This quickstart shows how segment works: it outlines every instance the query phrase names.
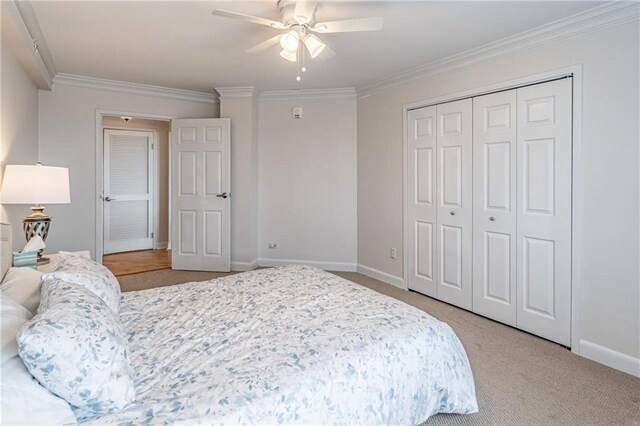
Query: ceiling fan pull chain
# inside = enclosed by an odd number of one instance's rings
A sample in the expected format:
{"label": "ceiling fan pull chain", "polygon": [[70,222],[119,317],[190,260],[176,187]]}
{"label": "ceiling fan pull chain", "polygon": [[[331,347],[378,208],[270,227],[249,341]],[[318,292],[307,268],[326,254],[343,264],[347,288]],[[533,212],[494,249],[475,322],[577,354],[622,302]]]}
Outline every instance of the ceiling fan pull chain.
{"label": "ceiling fan pull chain", "polygon": [[300,48],[302,52],[302,66],[301,70],[303,74],[304,73],[306,72],[306,49],[304,43],[301,42],[300,44]]}
{"label": "ceiling fan pull chain", "polygon": [[296,81],[301,81],[301,71],[300,73],[301,65],[301,43],[298,44],[297,56],[298,74],[296,78]]}

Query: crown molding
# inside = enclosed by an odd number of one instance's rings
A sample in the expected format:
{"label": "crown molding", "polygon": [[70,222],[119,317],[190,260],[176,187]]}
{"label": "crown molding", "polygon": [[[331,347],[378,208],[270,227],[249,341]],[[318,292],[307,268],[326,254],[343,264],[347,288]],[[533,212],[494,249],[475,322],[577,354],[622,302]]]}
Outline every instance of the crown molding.
{"label": "crown molding", "polygon": [[215,90],[217,91],[221,98],[232,98],[249,97],[258,96],[259,92],[256,90],[254,86],[236,86],[234,87],[216,87]]}
{"label": "crown molding", "polygon": [[284,90],[264,91],[260,93],[259,101],[301,100],[314,99],[356,99],[356,88],[334,88],[332,89],[316,89]]}
{"label": "crown molding", "polygon": [[170,88],[158,86],[104,79],[100,78],[78,75],[63,73],[58,73],[53,79],[53,84],[58,85],[78,87],[119,92],[149,96],[208,103],[218,103],[220,99],[213,93],[201,92]]}
{"label": "crown molding", "polygon": [[387,89],[420,79],[451,72],[466,67],[515,55],[524,51],[584,34],[593,32],[639,19],[640,13],[640,4],[635,2],[617,1],[592,8],[584,11],[493,42],[488,43],[482,46],[421,65],[358,87],[357,92],[359,98],[367,97]]}

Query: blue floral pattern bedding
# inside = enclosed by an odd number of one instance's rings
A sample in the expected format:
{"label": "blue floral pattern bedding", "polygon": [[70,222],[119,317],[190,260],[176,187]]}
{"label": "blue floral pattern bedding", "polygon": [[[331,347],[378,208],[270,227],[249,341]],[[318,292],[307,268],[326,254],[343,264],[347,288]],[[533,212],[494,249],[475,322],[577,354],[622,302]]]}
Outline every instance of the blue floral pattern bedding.
{"label": "blue floral pattern bedding", "polygon": [[120,317],[128,338],[131,363],[135,371],[136,402],[123,411],[100,417],[79,417],[79,421],[100,424],[336,424],[419,424],[435,413],[472,413],[477,411],[474,381],[466,354],[458,338],[448,325],[409,305],[315,268],[294,266],[254,271],[205,282],[191,283],[123,294]]}

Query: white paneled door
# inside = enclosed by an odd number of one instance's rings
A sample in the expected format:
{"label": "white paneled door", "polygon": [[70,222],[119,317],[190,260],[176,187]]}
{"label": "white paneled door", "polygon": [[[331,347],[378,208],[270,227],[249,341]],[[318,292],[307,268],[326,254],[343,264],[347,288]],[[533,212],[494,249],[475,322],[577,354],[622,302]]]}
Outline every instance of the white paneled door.
{"label": "white paneled door", "polygon": [[211,271],[230,271],[230,119],[178,119],[172,121],[171,146],[171,199],[172,269]]}
{"label": "white paneled door", "polygon": [[513,326],[516,324],[516,89],[474,98],[473,171],[473,311]]}
{"label": "white paneled door", "polygon": [[407,232],[407,243],[410,248],[407,252],[408,270],[408,287],[424,294],[435,297],[436,293],[437,265],[435,253],[436,213],[436,107],[433,106],[410,111],[408,115],[408,165],[411,169],[408,181],[408,216],[409,226]]}
{"label": "white paneled door", "polygon": [[438,264],[437,297],[444,301],[470,310],[472,306],[472,139],[472,99],[465,99],[436,106],[437,125],[437,209],[436,256]]}
{"label": "white paneled door", "polygon": [[104,194],[103,198],[104,208],[104,254],[153,248],[153,157],[152,153],[153,143],[153,132],[104,129]]}
{"label": "white paneled door", "polygon": [[565,345],[570,345],[571,281],[571,220],[572,88],[571,79],[564,79],[517,89],[518,130],[517,141],[518,198],[517,203],[517,271],[517,327]]}

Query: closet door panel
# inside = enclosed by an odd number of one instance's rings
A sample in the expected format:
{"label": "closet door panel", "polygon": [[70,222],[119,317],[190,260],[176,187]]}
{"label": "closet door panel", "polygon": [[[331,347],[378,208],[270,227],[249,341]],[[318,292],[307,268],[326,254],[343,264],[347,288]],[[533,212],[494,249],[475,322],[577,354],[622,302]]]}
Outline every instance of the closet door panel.
{"label": "closet door panel", "polygon": [[437,282],[437,298],[469,310],[472,306],[472,99],[466,99],[437,106],[437,219],[437,262],[439,269],[439,276]]}
{"label": "closet door panel", "polygon": [[437,296],[436,279],[438,270],[435,257],[436,201],[436,143],[437,137],[436,106],[409,111],[407,124],[409,177],[407,181],[408,187],[408,206],[407,219],[409,224],[407,233],[408,245],[407,255],[408,269],[407,285],[411,289],[433,297]]}
{"label": "closet door panel", "polygon": [[571,78],[522,88],[517,90],[518,114],[518,135],[517,264],[517,327],[565,345],[570,345],[571,280],[571,171],[572,95]]}
{"label": "closet door panel", "polygon": [[516,89],[474,98],[473,167],[473,311],[477,313],[513,326],[516,325],[516,130]]}

